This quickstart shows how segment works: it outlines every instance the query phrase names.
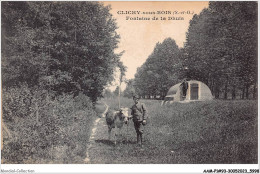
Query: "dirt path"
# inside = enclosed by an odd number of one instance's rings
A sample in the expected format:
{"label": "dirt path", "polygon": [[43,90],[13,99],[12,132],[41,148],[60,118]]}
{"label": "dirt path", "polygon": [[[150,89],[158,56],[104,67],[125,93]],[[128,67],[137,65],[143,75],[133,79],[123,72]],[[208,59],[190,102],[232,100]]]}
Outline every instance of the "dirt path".
{"label": "dirt path", "polygon": [[114,136],[115,130],[113,129],[112,128],[111,141],[108,140],[108,130],[105,118],[105,114],[109,108],[107,104],[105,104],[106,108],[102,115],[102,117],[95,120],[87,150],[86,155],[86,157],[84,161],[86,164],[107,164],[128,163],[132,163],[132,161],[138,161],[138,159],[131,160],[133,159],[131,158],[137,158],[139,157],[135,155],[131,155],[131,152],[133,152],[137,150],[138,151],[139,147],[136,147],[136,140],[134,128],[132,121],[131,120],[128,127],[129,129],[128,138],[128,142],[126,141],[127,139],[127,127],[125,124],[122,130],[122,134],[119,138],[118,136],[118,142],[116,146],[114,143]]}
{"label": "dirt path", "polygon": [[97,145],[95,141],[95,138],[97,134],[100,134],[100,130],[99,130],[102,126],[106,126],[105,121],[105,115],[108,110],[109,107],[108,106],[105,102],[104,104],[106,107],[105,111],[102,114],[101,118],[97,118],[94,123],[90,137],[88,146],[87,148],[86,157],[84,161],[86,162],[84,163],[91,163],[91,158],[92,160],[90,153],[92,151],[96,148]]}
{"label": "dirt path", "polygon": [[[175,151],[173,144],[163,144],[162,141],[165,137],[164,131],[168,131],[163,129],[161,134],[156,128],[152,122],[145,126],[144,142],[144,146],[142,149],[136,142],[136,133],[134,127],[133,121],[129,120],[128,128],[125,124],[122,129],[122,135],[119,137],[116,146],[114,143],[115,137],[114,135],[116,131],[112,128],[111,141],[108,140],[108,129],[106,124],[105,115],[109,107],[105,104],[106,108],[102,115],[102,117],[95,120],[87,150],[85,161],[86,164],[152,164],[156,163],[160,164],[167,163],[177,163],[182,158],[186,158],[186,157]],[[157,132],[158,136],[153,135]],[[154,132],[151,128],[155,129]],[[153,133],[151,134],[151,130]]]}

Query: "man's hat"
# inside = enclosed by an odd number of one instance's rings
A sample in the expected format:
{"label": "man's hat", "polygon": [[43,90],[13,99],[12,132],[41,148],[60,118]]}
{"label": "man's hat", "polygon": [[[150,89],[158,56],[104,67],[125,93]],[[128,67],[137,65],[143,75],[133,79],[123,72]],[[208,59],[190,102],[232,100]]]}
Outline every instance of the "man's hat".
{"label": "man's hat", "polygon": [[138,98],[136,99],[140,99],[140,97],[139,96],[135,94],[134,96],[133,94],[133,99]]}

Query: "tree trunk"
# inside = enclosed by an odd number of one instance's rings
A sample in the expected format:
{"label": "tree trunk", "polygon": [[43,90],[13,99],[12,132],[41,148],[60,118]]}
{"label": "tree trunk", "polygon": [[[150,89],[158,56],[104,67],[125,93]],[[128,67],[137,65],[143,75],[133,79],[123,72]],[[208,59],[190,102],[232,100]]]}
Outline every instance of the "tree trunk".
{"label": "tree trunk", "polygon": [[227,99],[228,87],[228,77],[227,75],[226,81],[224,95],[224,99]]}
{"label": "tree trunk", "polygon": [[74,38],[76,43],[76,27],[74,33],[75,32]]}
{"label": "tree trunk", "polygon": [[216,99],[220,98],[219,97],[219,93],[220,93],[218,84],[217,83],[214,87],[214,94]]}
{"label": "tree trunk", "polygon": [[242,99],[244,99],[245,93],[245,86],[244,84],[242,91]]}
{"label": "tree trunk", "polygon": [[246,84],[246,92],[245,90],[246,94],[246,99],[249,99],[249,86],[250,85]]}
{"label": "tree trunk", "polygon": [[120,99],[121,91],[121,81],[120,81],[118,94],[118,98],[119,110],[121,107]]}
{"label": "tree trunk", "polygon": [[215,94],[215,98],[218,99],[219,98],[219,94],[216,90]]}
{"label": "tree trunk", "polygon": [[257,87],[256,89],[257,84],[255,82],[253,93],[253,99],[256,99],[257,97]]}
{"label": "tree trunk", "polygon": [[236,87],[237,86],[233,85],[232,94],[232,98],[233,100],[236,99]]}
{"label": "tree trunk", "polygon": [[35,107],[36,111],[36,122],[38,126],[39,123],[39,111],[38,102],[35,102],[35,105],[36,109]]}
{"label": "tree trunk", "polygon": [[212,80],[210,74],[211,73],[209,73],[207,81],[208,84],[207,84],[210,88],[211,90],[212,84]]}
{"label": "tree trunk", "polygon": [[211,89],[210,87],[212,94],[215,94],[215,82],[213,78],[212,80]]}

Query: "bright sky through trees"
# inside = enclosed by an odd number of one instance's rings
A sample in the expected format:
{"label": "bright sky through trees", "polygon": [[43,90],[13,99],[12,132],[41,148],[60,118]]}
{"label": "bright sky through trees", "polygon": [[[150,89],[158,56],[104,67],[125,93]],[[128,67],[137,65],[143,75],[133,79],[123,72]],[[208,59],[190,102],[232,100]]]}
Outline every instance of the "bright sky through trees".
{"label": "bright sky through trees", "polygon": [[[199,14],[203,9],[208,7],[208,2],[203,1],[201,2],[104,2],[105,5],[111,5],[111,12],[116,20],[119,28],[116,30],[121,37],[119,45],[118,52],[125,50],[125,52],[121,58],[121,60],[127,68],[126,77],[128,79],[134,78],[137,68],[141,66],[152,52],[157,42],[163,42],[163,40],[169,37],[175,40],[179,47],[183,47],[186,37],[186,33],[189,26],[189,22],[195,14]],[[150,20],[133,20],[125,19],[128,17],[150,17]],[[183,17],[185,20],[168,20],[168,16],[169,17]],[[170,11],[172,14],[157,14],[158,11]],[[136,14],[121,14],[127,11],[136,11],[136,13]],[[159,20],[151,20],[155,15]],[[160,20],[160,16],[161,17],[166,17],[167,20]],[[151,13],[156,13],[154,14],[140,14],[144,12]],[[180,14],[176,15],[175,12],[181,13],[185,11],[185,14]],[[110,88],[114,91],[115,86]],[[192,14],[188,14],[188,11],[192,13]],[[141,12],[137,14],[137,11]]]}

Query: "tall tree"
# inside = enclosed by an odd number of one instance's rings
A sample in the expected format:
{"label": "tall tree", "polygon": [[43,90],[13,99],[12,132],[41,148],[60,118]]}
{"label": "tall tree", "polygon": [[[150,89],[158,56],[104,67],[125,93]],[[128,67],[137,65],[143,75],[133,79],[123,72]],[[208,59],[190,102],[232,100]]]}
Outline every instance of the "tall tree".
{"label": "tall tree", "polygon": [[127,84],[127,85],[123,93],[123,96],[128,98],[132,98],[135,93],[134,84],[134,79],[131,79],[126,82]]}
{"label": "tall tree", "polygon": [[32,86],[40,86],[46,89],[54,91],[58,94],[65,93],[72,93],[76,95],[81,91],[86,94],[95,102],[102,93],[104,88],[113,78],[113,73],[114,69],[119,63],[120,54],[115,54],[114,51],[119,41],[119,36],[116,32],[117,27],[115,20],[109,12],[110,7],[104,7],[100,2],[4,2],[2,4],[2,43],[3,47],[2,58],[3,82],[4,86],[18,85],[20,83],[26,83]]}
{"label": "tall tree", "polygon": [[169,87],[176,83],[178,80],[180,67],[182,67],[182,62],[180,59],[180,51],[175,41],[170,38],[166,38],[162,43],[157,43],[152,54],[148,58],[146,61],[138,71],[135,76],[135,83],[136,91],[140,93],[141,95],[154,96],[158,95],[162,98],[165,96]]}
{"label": "tall tree", "polygon": [[257,58],[257,2],[209,2],[209,8],[202,11],[199,15],[195,15],[190,22],[190,26],[187,35],[187,41],[184,48],[185,56],[185,63],[189,68],[191,78],[194,78],[202,81],[209,85],[217,99],[222,91],[224,99],[228,98],[228,94],[232,93],[232,98],[236,98],[236,94],[238,90],[245,91],[247,99],[248,97],[248,88],[253,85],[256,86]]}

